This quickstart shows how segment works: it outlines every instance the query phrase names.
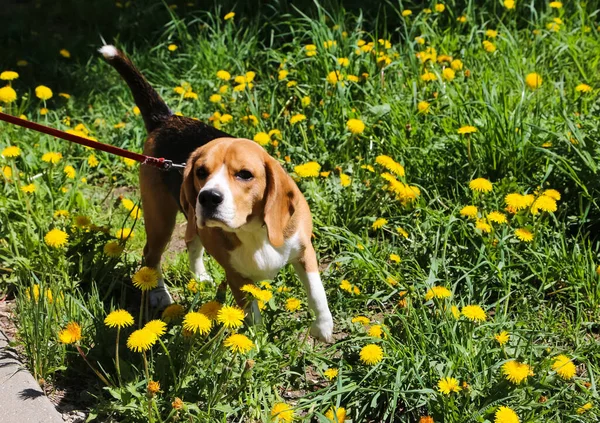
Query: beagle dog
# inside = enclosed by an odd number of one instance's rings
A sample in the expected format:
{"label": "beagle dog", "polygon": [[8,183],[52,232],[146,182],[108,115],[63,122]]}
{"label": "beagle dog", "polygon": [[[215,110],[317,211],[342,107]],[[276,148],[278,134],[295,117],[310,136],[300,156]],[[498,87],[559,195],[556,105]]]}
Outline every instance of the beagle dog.
{"label": "beagle dog", "polygon": [[[307,292],[309,308],[314,312],[316,318],[311,327],[311,336],[329,343],[332,339],[333,321],[319,273],[316,255],[311,242],[312,222],[309,206],[296,184],[277,161],[254,141],[236,138],[197,120],[175,115],[128,58],[112,45],[105,45],[99,50],[109,64],[115,68],[128,85],[141,112],[148,134],[143,150],[144,154],[186,164],[183,175],[176,171],[163,171],[147,166],[140,166],[140,186],[147,240],[144,250],[145,265],[160,271],[161,256],[170,240],[175,224],[177,212],[181,209],[187,218],[185,237],[192,271],[199,280],[211,280],[203,263],[204,249],[226,270],[226,280],[219,289],[229,286],[238,305],[246,309],[256,322],[261,318],[255,301],[247,303],[242,287],[266,279],[273,279],[281,268],[289,263],[293,265]],[[158,287],[150,293],[151,304],[156,307],[163,307],[173,302],[161,275]]]}

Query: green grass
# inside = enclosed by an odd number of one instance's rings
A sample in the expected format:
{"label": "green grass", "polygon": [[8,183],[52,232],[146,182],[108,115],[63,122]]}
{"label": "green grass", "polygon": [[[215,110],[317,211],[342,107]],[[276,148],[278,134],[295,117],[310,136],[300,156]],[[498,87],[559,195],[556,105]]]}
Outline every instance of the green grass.
{"label": "green grass", "polygon": [[[517,3],[517,10],[506,10],[500,2],[447,2],[445,12],[428,14],[411,2],[396,2],[362,10],[357,6],[276,3],[271,6],[250,3],[202,12],[181,2],[175,10],[158,1],[116,8],[112,2],[81,5],[63,3],[39,29],[53,48],[33,47],[35,35],[17,35],[11,23],[4,31],[9,52],[2,67],[18,71],[22,77],[10,83],[19,97],[3,111],[66,130],[81,124],[99,141],[140,152],[146,135],[126,85],[96,52],[99,34],[128,53],[174,111],[215,124],[215,111],[233,118],[220,126],[228,133],[252,139],[258,132],[281,131],[281,138],[265,147],[297,180],[313,211],[315,247],[324,270],[322,275],[336,326],[336,343],[319,345],[307,337],[310,318],[303,289],[292,268],[284,268],[272,283],[273,296],[263,311],[264,325],[240,329],[255,343],[252,352],[233,355],[221,342],[231,332],[215,327],[207,337],[183,335],[181,323],[171,322],[161,340],[147,354],[149,379],[160,382],[161,392],[148,396],[144,358],[126,347],[127,338],[139,325],[140,296],[130,279],[139,268],[144,240],[143,219],[136,221],[122,205],[121,197],[138,202],[137,169],[118,158],[1,123],[0,152],[13,145],[21,149],[19,157],[0,157],[4,194],[0,199],[0,291],[16,297],[20,343],[36,378],[57,383],[69,378],[96,378],[84,388],[97,399],[88,408],[97,421],[275,421],[270,412],[277,402],[287,402],[300,420],[325,422],[330,407],[344,407],[353,422],[397,421],[492,422],[500,405],[512,408],[523,422],[592,422],[598,419],[600,284],[598,100],[600,48],[597,15],[591,4],[565,4],[562,9],[551,9],[546,2]],[[162,269],[178,302],[191,312],[214,298],[216,289],[203,283],[194,288],[185,252],[169,252]],[[515,214],[505,212],[505,196],[513,192],[538,196],[551,187],[561,192],[556,211],[532,214],[529,207]],[[390,191],[376,158],[384,153],[403,165],[407,174],[397,179],[420,190],[416,199],[401,201]],[[137,322],[120,333],[120,382],[115,367],[115,330],[103,325],[107,313],[127,307]],[[492,223],[489,234],[476,227],[476,220],[459,214],[464,205],[477,205],[481,220],[494,209],[507,213],[507,224]],[[415,56],[429,48],[463,62],[451,81],[441,78],[449,63],[425,62]],[[501,366],[512,359],[529,364],[533,374],[517,385],[506,380]],[[108,258],[103,248],[122,227],[135,229],[119,258]],[[561,353],[577,365],[575,378],[564,381],[551,366]],[[73,320],[82,326],[82,339],[76,344],[59,343],[58,332]],[[383,347],[383,361],[372,366],[360,361],[361,348],[373,343]],[[316,160],[328,176],[298,178],[294,166]],[[485,322],[472,322],[452,311],[477,304],[487,313]],[[53,249],[43,239],[55,227],[69,234],[67,245]],[[456,377],[463,389],[445,396],[437,389],[441,377]],[[236,92],[233,77],[256,71],[252,88]],[[481,176],[494,184],[490,193],[472,192],[468,183]],[[433,285],[447,287],[452,296],[427,301],[424,296]],[[50,86],[55,95],[45,103],[34,96],[39,84]],[[542,85],[534,91],[525,84],[526,75],[534,71],[542,76]],[[190,101],[172,89],[189,83],[199,99]],[[353,135],[345,125],[353,117],[366,123],[363,133]],[[207,257],[207,267],[218,283],[225,275],[215,261]],[[533,233],[533,242],[520,242],[513,231],[525,227]],[[45,152],[62,152],[63,158],[56,165],[41,161]],[[383,324],[384,338],[373,338],[367,331],[374,324]],[[303,301],[299,312],[284,309],[289,297]],[[87,216],[94,225],[81,228],[74,225],[75,216]],[[373,52],[356,53],[360,40],[374,43]],[[224,84],[229,87],[218,104],[208,101]],[[359,288],[357,294],[340,289],[342,279]],[[344,83],[328,83],[327,76],[339,70]],[[215,75],[221,69],[231,72],[232,80],[222,82]],[[511,336],[502,346],[493,337],[504,330]],[[471,136],[457,133],[466,124],[478,128]],[[31,12],[31,21],[44,22],[44,10]],[[484,39],[493,42],[497,50],[491,54],[481,46]],[[339,375],[329,382],[323,371],[337,367]],[[425,68],[437,76],[434,82],[421,81]],[[557,32],[547,29],[555,17],[563,20]],[[418,113],[418,102],[429,101],[429,113]],[[593,87],[588,94],[574,90],[581,82]],[[355,316],[367,316],[370,325],[351,322]],[[317,45],[316,56],[307,57],[307,44]],[[69,60],[57,55],[61,47],[72,51]],[[388,221],[380,230],[371,227],[379,217]],[[63,170],[69,164],[77,174],[70,180]],[[305,114],[304,122],[289,123],[295,114]],[[83,16],[99,16],[91,25],[84,25]],[[28,194],[20,189],[32,182],[36,192]],[[487,28],[499,31],[495,40],[485,35]],[[100,161],[97,167],[88,165],[90,153]],[[56,210],[69,210],[69,217],[55,217]],[[231,9],[237,12],[233,20],[222,20]],[[351,177],[349,187],[341,184],[342,174]],[[576,411],[586,403],[594,404],[583,414]],[[17,68],[16,60],[26,58],[30,64]],[[377,57],[389,58],[388,65],[377,64]],[[183,400],[181,409],[172,406],[176,398]],[[290,73],[279,81],[280,68]],[[143,320],[161,317],[152,311]],[[349,58],[347,68],[337,58]],[[61,16],[70,24],[58,25]]]}

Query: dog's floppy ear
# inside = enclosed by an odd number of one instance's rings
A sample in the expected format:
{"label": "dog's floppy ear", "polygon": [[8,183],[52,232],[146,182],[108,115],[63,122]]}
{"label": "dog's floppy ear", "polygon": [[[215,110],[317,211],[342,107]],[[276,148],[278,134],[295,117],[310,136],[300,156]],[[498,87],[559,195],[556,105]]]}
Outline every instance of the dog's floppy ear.
{"label": "dog's floppy ear", "polygon": [[283,245],[284,241],[284,232],[295,210],[295,206],[296,200],[294,192],[294,184],[292,180],[279,163],[272,157],[265,153],[266,158],[265,162],[266,174],[266,188],[264,214],[264,220],[267,228],[269,241],[273,246],[278,247]]}
{"label": "dog's floppy ear", "polygon": [[180,192],[180,200],[181,206],[187,218],[187,225],[185,233],[185,242],[188,243],[193,240],[197,233],[197,228],[195,211],[196,205],[196,199],[198,195],[194,182],[194,164],[197,158],[197,154],[193,153],[189,158],[183,173],[183,181]]}

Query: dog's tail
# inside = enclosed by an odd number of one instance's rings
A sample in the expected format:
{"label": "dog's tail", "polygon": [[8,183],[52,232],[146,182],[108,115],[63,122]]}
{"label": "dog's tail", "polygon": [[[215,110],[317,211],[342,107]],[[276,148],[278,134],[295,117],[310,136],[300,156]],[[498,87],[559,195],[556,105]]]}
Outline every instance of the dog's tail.
{"label": "dog's tail", "polygon": [[173,114],[164,101],[124,53],[119,50],[112,45],[105,45],[98,50],[107,61],[110,64],[116,69],[127,84],[132,92],[136,104],[139,108],[145,124],[148,133],[159,127],[165,120]]}

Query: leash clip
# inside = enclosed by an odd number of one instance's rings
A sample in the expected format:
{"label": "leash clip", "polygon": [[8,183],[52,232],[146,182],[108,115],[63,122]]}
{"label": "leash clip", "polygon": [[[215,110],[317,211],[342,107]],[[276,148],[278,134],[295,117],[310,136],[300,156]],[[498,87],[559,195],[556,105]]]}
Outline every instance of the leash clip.
{"label": "leash clip", "polygon": [[181,171],[185,168],[185,164],[176,164],[169,160],[163,159],[165,158],[146,157],[142,164],[159,168],[159,169],[164,171],[168,171],[172,169],[177,169]]}

